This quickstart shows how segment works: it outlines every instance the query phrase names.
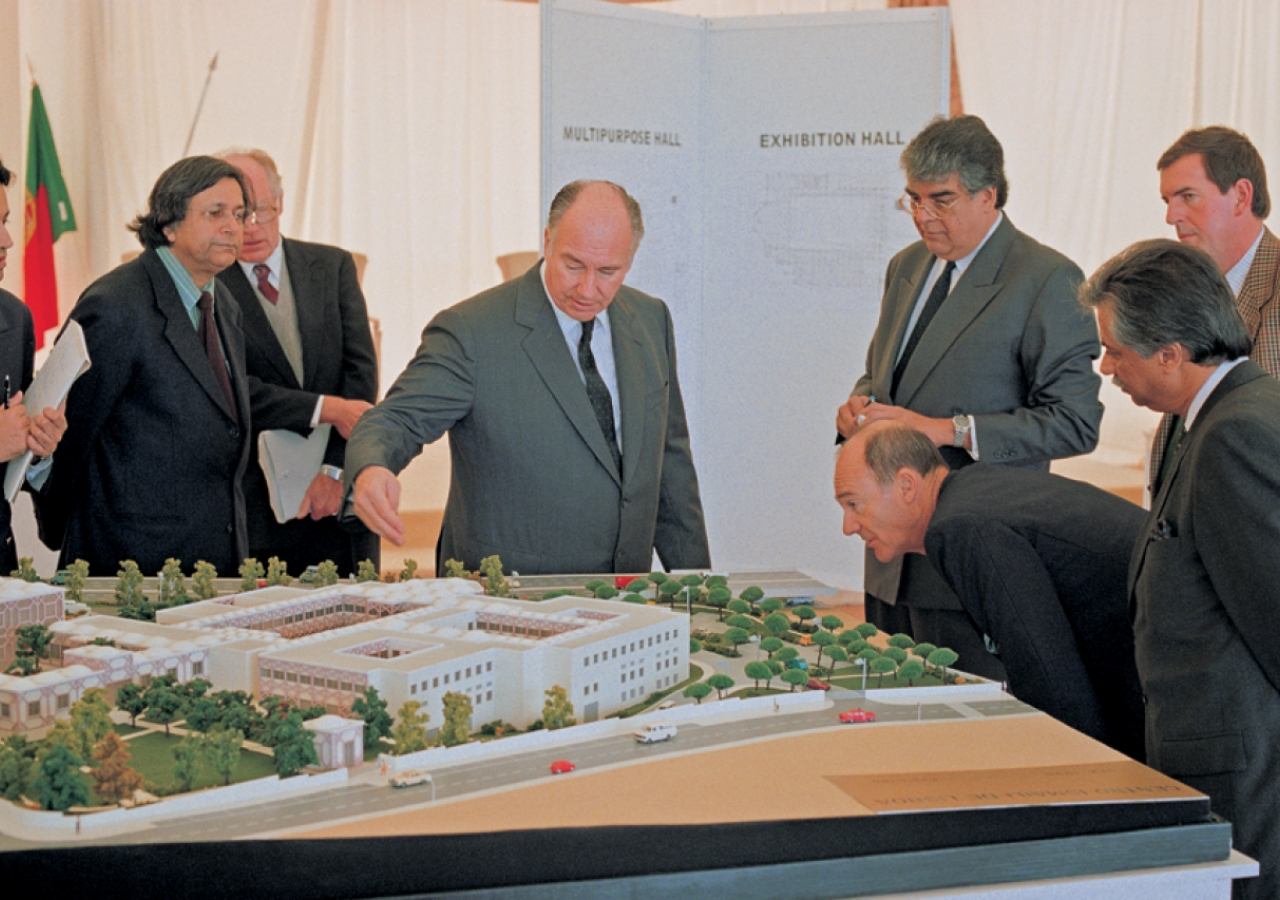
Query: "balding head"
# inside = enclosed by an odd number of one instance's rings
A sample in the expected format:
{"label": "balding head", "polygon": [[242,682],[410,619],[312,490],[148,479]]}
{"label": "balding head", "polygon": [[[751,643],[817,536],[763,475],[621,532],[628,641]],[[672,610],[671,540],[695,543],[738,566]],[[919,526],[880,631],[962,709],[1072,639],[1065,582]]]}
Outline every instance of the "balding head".
{"label": "balding head", "polygon": [[643,230],[638,204],[619,186],[604,181],[584,181],[571,183],[561,190],[553,201],[544,238],[544,275],[552,302],[567,315],[579,321],[589,321],[608,307],[624,281]]}

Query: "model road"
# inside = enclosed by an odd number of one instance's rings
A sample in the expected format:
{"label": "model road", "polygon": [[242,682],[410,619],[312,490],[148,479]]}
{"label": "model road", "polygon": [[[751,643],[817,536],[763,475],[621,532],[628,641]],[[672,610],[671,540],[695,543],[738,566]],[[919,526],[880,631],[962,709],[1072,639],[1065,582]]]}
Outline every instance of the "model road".
{"label": "model road", "polygon": [[[537,750],[433,770],[435,797],[439,800],[548,778],[550,764],[557,759],[571,759],[579,771],[651,758],[663,754],[705,748],[824,727],[870,729],[886,723],[918,720],[941,720],[1035,713],[1033,708],[1010,698],[965,701],[958,699],[914,705],[891,704],[865,700],[857,692],[832,690],[834,708],[808,713],[767,716],[711,726],[681,725],[675,740],[646,745],[637,743],[627,734],[587,741],[572,747]],[[358,784],[260,804],[155,820],[150,828],[102,839],[68,842],[64,845],[218,841],[237,840],[302,828],[314,828],[333,821],[417,806],[431,799],[432,786],[427,784],[396,790],[381,784]],[[877,713],[877,723],[846,724],[839,722],[838,713],[856,706]],[[58,846],[57,842],[30,842],[0,834],[0,851]]]}

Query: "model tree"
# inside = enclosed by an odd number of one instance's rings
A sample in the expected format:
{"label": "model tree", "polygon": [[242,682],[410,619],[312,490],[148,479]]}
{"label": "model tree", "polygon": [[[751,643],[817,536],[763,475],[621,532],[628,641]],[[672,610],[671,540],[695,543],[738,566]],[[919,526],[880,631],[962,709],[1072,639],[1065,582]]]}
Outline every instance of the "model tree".
{"label": "model tree", "polygon": [[799,657],[799,652],[793,647],[783,647],[774,654],[772,658],[781,663],[785,664]]}
{"label": "model tree", "polygon": [[269,557],[266,578],[268,586],[286,586],[293,582],[293,578],[287,573],[287,563],[276,556]]}
{"label": "model tree", "polygon": [[948,648],[940,647],[928,655],[926,662],[940,672],[940,679],[944,684],[948,682],[947,668],[958,661],[958,654]]}
{"label": "model tree", "polygon": [[117,707],[131,716],[131,725],[136,728],[136,719],[148,708],[143,689],[134,682],[126,682],[117,689],[116,701]]}
{"label": "model tree", "polygon": [[826,649],[827,656],[831,662],[830,675],[834,677],[835,671],[836,663],[842,662],[846,662],[849,658],[847,650],[837,645]]}
{"label": "model tree", "polygon": [[857,625],[854,630],[858,634],[865,639],[869,639],[877,634],[878,630],[874,624],[868,622],[864,622]]}
{"label": "model tree", "polygon": [[356,577],[356,582],[375,582],[379,580],[378,570],[370,559],[366,559],[359,562]]}
{"label": "model tree", "polygon": [[752,618],[744,614],[736,614],[727,618],[726,625],[732,628],[751,629],[755,623]]}
{"label": "model tree", "polygon": [[635,604],[645,605],[649,602],[641,593],[627,593],[622,598],[623,601]]}
{"label": "model tree", "polygon": [[94,783],[94,790],[101,798],[117,802],[124,799],[132,798],[137,789],[142,787],[143,777],[129,766],[130,753],[125,742],[113,732],[109,732],[96,746],[93,753],[93,758],[98,765],[90,770]]}
{"label": "model tree", "polygon": [[387,711],[388,703],[380,697],[379,693],[375,687],[369,686],[362,695],[356,698],[352,705],[352,711],[365,722],[363,742],[366,755],[371,754],[380,746],[382,738],[390,734],[392,727],[392,718]]}
{"label": "model tree", "polygon": [[777,637],[769,637],[763,639],[760,643],[760,650],[768,654],[768,658],[772,660],[774,653],[784,648],[784,642]]}
{"label": "model tree", "polygon": [[96,745],[108,735],[113,733],[110,707],[105,698],[105,690],[101,688],[91,688],[85,692],[81,699],[72,705],[70,711],[70,721],[73,729],[79,740],[78,754],[86,759],[94,756]]}
{"label": "model tree", "polygon": [[898,665],[896,661],[887,655],[881,655],[869,661],[870,671],[878,676],[877,686],[878,688],[882,686],[884,675],[896,672]]}
{"label": "model tree", "polygon": [[934,644],[926,642],[922,642],[915,645],[912,649],[913,654],[923,661],[927,661],[928,657],[938,648]]}
{"label": "model tree", "polygon": [[541,720],[545,729],[552,730],[576,724],[573,704],[569,701],[566,689],[559,685],[555,685],[544,692],[545,698]]}
{"label": "model tree", "polygon": [[166,675],[153,680],[143,695],[146,704],[145,713],[149,720],[164,725],[166,737],[170,736],[170,725],[181,717],[183,709],[183,698],[176,689],[172,679]]}
{"label": "model tree", "polygon": [[723,699],[723,692],[728,689],[734,686],[735,683],[733,679],[727,675],[721,674],[714,674],[708,678],[706,684],[717,692],[717,699]]}
{"label": "model tree", "polygon": [[694,602],[699,602],[703,593],[703,577],[694,573],[690,573],[683,576],[679,579],[681,586],[681,592],[687,604],[691,606]]}
{"label": "model tree", "polygon": [[740,598],[734,598],[727,605],[728,610],[733,613],[739,615],[746,615],[750,613],[752,608],[747,601]]}
{"label": "model tree", "polygon": [[742,644],[748,643],[750,639],[750,633],[745,628],[739,627],[730,627],[724,633],[723,638],[736,647]]}
{"label": "model tree", "polygon": [[27,789],[28,780],[32,774],[32,768],[38,746],[31,743],[22,735],[12,735],[0,745],[0,796],[9,801],[17,801]]}
{"label": "model tree", "polygon": [[906,650],[912,649],[915,645],[915,641],[908,635],[901,633],[896,633],[888,638],[886,642],[888,646]]}
{"label": "model tree", "polygon": [[895,646],[889,646],[882,651],[881,655],[891,659],[899,666],[907,660],[909,655],[903,648]]}
{"label": "model tree", "polygon": [[910,659],[898,666],[898,678],[907,680],[909,686],[914,686],[914,679],[921,677],[924,673],[924,665],[919,659]]}
{"label": "model tree", "polygon": [[676,579],[667,579],[658,586],[656,601],[661,602],[667,602],[674,608],[677,597],[683,589],[683,585]]}
{"label": "model tree", "polygon": [[806,671],[795,669],[787,669],[780,676],[781,680],[788,684],[793,692],[798,686],[806,684],[809,677]]}
{"label": "model tree", "polygon": [[459,692],[448,692],[442,697],[443,705],[444,724],[440,730],[440,741],[446,746],[459,745],[468,742],[470,731],[470,721],[473,711],[472,701],[469,695]]}
{"label": "model tree", "polygon": [[711,693],[713,689],[705,682],[695,682],[687,687],[682,691],[683,696],[694,699],[699,706],[701,701]]}
{"label": "model tree", "polygon": [[709,589],[706,599],[706,604],[717,610],[719,620],[724,620],[724,613],[728,606],[732,598],[731,593],[727,587],[717,586]]}
{"label": "model tree", "polygon": [[404,559],[404,567],[399,574],[398,579],[401,582],[406,582],[411,580],[416,577],[416,572],[419,566],[418,562],[413,559]]}
{"label": "model tree", "polygon": [[188,792],[192,790],[201,772],[201,741],[193,736],[188,736],[180,741],[172,750],[174,761],[173,773],[179,792]]}
{"label": "model tree", "polygon": [[816,612],[811,606],[805,605],[796,606],[792,611],[793,615],[795,616],[799,623],[804,624],[816,618]]}
{"label": "model tree", "polygon": [[65,595],[66,600],[76,602],[83,602],[83,591],[89,572],[89,563],[82,559],[77,559],[67,567],[64,583]]}
{"label": "model tree", "polygon": [[691,636],[689,650],[690,654],[695,654],[703,650],[703,642]]}
{"label": "model tree", "polygon": [[483,577],[486,595],[496,597],[511,597],[510,585],[504,575],[500,556],[494,555],[482,559],[479,568],[479,574]]}
{"label": "model tree", "polygon": [[211,730],[202,741],[202,748],[205,759],[216,774],[223,779],[224,786],[230,784],[231,778],[240,762],[240,753],[245,737],[244,733],[240,730],[219,725]]}
{"label": "model tree", "polygon": [[834,646],[837,642],[836,636],[829,631],[820,631],[813,636],[813,642],[818,648],[818,655],[816,664],[821,667],[824,651]]}
{"label": "model tree", "polygon": [[238,570],[242,580],[238,590],[245,592],[256,590],[259,582],[265,575],[265,570],[261,563],[255,558],[250,557],[244,559]]}
{"label": "model tree", "polygon": [[762,600],[764,596],[764,591],[757,586],[752,585],[746,588],[740,592],[739,597],[749,605],[749,608],[754,608],[755,604]]}
{"label": "model tree", "polygon": [[395,746],[393,752],[397,755],[403,755],[427,749],[427,723],[430,718],[429,714],[421,709],[422,704],[415,700],[407,700],[398,711],[398,721],[392,733]]}
{"label": "model tree", "polygon": [[745,667],[745,676],[753,679],[755,683],[754,688],[758,691],[760,680],[770,681],[772,677],[772,673],[768,665],[765,662],[759,661],[748,663]]}
{"label": "model tree", "polygon": [[198,560],[195,566],[193,574],[191,591],[194,598],[200,600],[213,599],[218,593],[213,581],[217,576],[216,566],[204,560]]}
{"label": "model tree", "polygon": [[767,598],[758,603],[758,608],[761,615],[768,615],[779,611],[783,609],[785,604],[780,598]]}
{"label": "model tree", "polygon": [[820,623],[822,627],[832,632],[837,631],[842,628],[844,624],[842,619],[839,616],[832,614],[821,616]]}
{"label": "model tree", "polygon": [[468,572],[461,561],[454,559],[445,560],[444,569],[444,576],[450,578],[460,578],[467,579],[471,577],[471,573]]}
{"label": "model tree", "polygon": [[788,633],[791,629],[791,624],[789,619],[784,613],[778,612],[767,615],[763,621],[764,628],[773,635],[779,637],[784,634]]}
{"label": "model tree", "polygon": [[53,633],[42,623],[19,626],[16,633],[15,657],[5,671],[28,675],[40,672],[40,661],[48,656],[48,647],[53,638]]}
{"label": "model tree", "polygon": [[118,578],[114,593],[114,599],[117,606],[126,607],[136,607],[143,603],[145,599],[142,589],[144,577],[135,561],[131,560],[122,560],[118,572]]}
{"label": "model tree", "polygon": [[11,571],[11,577],[21,579],[28,582],[37,582],[41,580],[38,573],[34,567],[34,560],[30,557],[21,557],[18,562],[18,569]]}
{"label": "model tree", "polygon": [[79,770],[85,761],[63,744],[56,744],[39,758],[30,787],[42,809],[64,811],[71,807],[86,805],[90,798],[89,788]]}
{"label": "model tree", "polygon": [[308,765],[318,765],[319,758],[315,748],[313,735],[303,727],[303,716],[298,710],[290,710],[274,732],[275,743],[273,749],[277,773],[283,778],[295,775]]}

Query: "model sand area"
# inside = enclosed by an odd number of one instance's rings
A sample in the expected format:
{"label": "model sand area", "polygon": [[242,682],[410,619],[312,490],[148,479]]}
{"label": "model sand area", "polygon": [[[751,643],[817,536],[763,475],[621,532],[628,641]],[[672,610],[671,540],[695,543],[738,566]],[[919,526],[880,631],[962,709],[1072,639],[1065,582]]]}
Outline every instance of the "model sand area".
{"label": "model sand area", "polygon": [[932,809],[1036,803],[1176,799],[1201,795],[1040,714],[1010,718],[858,726],[796,734],[551,777],[522,787],[504,789],[276,836],[298,838],[381,837],[623,825],[685,825],[864,816],[891,809]]}

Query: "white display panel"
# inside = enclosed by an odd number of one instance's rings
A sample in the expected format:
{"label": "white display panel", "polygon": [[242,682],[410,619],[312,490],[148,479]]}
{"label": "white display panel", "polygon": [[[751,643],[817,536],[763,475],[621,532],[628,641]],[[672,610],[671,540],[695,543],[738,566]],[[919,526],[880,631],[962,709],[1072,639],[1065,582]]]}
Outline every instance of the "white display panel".
{"label": "white display panel", "polygon": [[[917,237],[908,217],[892,207],[904,184],[897,162],[903,146],[948,103],[949,33],[945,9],[705,19],[581,0],[543,0],[543,208],[560,185],[577,177],[603,177],[625,185],[645,211],[647,234],[627,283],[667,300],[675,317],[682,379],[715,565],[722,569],[794,567],[839,587],[862,588],[862,543],[843,536],[831,485],[835,412],[863,370],[866,347],[877,321],[884,269],[890,257]],[[679,143],[654,143],[654,135],[675,133]]]}

